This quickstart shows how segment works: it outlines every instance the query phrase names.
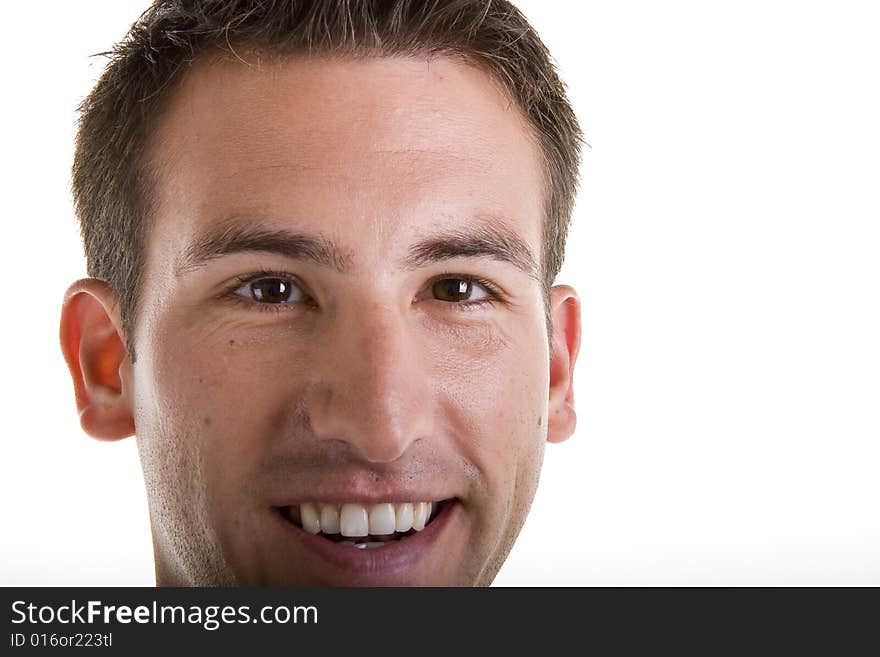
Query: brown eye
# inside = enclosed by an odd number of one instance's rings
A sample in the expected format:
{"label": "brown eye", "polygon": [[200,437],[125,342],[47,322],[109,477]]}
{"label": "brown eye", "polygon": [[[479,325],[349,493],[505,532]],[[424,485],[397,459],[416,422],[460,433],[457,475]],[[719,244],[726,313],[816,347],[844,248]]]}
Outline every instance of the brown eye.
{"label": "brown eye", "polygon": [[485,292],[480,296],[470,298],[475,289],[481,288],[485,291],[485,287],[477,282],[462,278],[445,278],[437,281],[432,285],[432,293],[436,299],[447,302],[451,302],[476,301],[491,297],[491,293]]}
{"label": "brown eye", "polygon": [[284,304],[298,301],[302,299],[302,293],[294,282],[288,279],[277,277],[264,277],[245,283],[234,291],[237,295],[267,304]]}

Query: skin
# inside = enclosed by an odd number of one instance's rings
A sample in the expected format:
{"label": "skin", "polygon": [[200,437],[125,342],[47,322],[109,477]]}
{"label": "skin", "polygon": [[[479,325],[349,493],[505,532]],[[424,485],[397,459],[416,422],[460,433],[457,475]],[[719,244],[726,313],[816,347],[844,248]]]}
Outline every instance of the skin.
{"label": "skin", "polygon": [[[125,351],[114,295],[102,281],[80,280],[67,291],[62,318],[61,343],[72,374],[83,428],[98,439],[116,440],[136,433],[149,498],[158,585],[293,584],[487,585],[494,579],[522,527],[537,486],[545,442],[565,440],[575,429],[572,376],[580,340],[580,310],[576,292],[568,286],[553,286],[549,305],[556,340],[549,345],[539,278],[496,257],[462,255],[409,268],[401,265],[415,241],[480,226],[509,230],[539,259],[544,186],[539,151],[523,117],[486,74],[470,65],[442,59],[296,60],[248,66],[239,61],[197,62],[174,92],[156,131],[152,154],[158,175],[158,202],[151,226],[142,305],[135,336],[136,362]],[[396,499],[403,501],[456,499],[446,526],[417,562],[397,569],[341,574],[298,543],[280,523],[272,504],[317,500]],[[314,234],[335,243],[347,271],[265,250],[236,252],[195,264],[186,260],[210,234],[241,228]],[[465,303],[487,298],[487,288],[473,284],[464,303],[437,292],[436,280],[476,277],[490,282],[504,297],[464,308]],[[266,270],[292,287],[286,303],[254,301],[247,277]]]}

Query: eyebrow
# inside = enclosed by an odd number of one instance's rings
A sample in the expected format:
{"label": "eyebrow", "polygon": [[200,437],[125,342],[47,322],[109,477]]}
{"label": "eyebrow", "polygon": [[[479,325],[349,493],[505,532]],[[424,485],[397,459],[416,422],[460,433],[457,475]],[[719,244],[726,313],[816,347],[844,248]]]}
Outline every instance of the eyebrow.
{"label": "eyebrow", "polygon": [[432,263],[460,257],[485,257],[509,264],[530,276],[537,277],[537,266],[535,258],[525,241],[503,223],[478,221],[466,226],[452,229],[423,239],[412,245],[408,254],[401,263],[402,267],[409,270],[420,268]]}
{"label": "eyebrow", "polygon": [[[185,250],[176,267],[178,275],[197,270],[212,260],[238,253],[273,253],[290,259],[310,261],[343,274],[351,273],[354,257],[352,250],[345,249],[323,236],[302,232],[256,226],[249,222],[228,224],[222,229],[199,238]],[[508,264],[534,278],[538,277],[536,260],[529,246],[510,228],[501,222],[475,219],[472,223],[424,237],[410,247],[409,252],[398,264],[404,270],[414,270],[434,263],[461,257],[488,258]]]}
{"label": "eyebrow", "polygon": [[239,253],[272,253],[292,259],[311,261],[319,265],[331,268],[341,273],[348,273],[351,267],[352,256],[341,249],[328,239],[320,236],[285,230],[269,229],[257,226],[240,224],[230,224],[217,231],[200,237],[185,250],[176,267],[178,275],[189,273],[202,267],[211,261],[222,257]]}

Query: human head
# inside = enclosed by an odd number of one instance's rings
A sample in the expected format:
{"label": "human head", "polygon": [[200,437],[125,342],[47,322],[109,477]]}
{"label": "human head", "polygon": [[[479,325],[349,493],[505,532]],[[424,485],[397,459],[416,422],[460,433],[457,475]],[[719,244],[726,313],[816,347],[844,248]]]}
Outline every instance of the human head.
{"label": "human head", "polygon": [[[212,508],[205,495],[224,497],[218,482],[239,463],[248,463],[232,480],[235,495],[260,497],[252,488],[282,488],[285,476],[294,475],[318,489],[320,477],[309,480],[304,463],[336,483],[321,502],[398,500],[404,482],[442,472],[454,483],[448,491],[436,477],[425,491],[458,494],[472,484],[486,497],[493,486],[505,492],[470,528],[497,531],[478,560],[442,571],[449,583],[489,583],[519,530],[536,485],[544,439],[563,439],[573,430],[573,415],[540,401],[554,382],[554,352],[559,405],[571,404],[571,372],[578,345],[576,297],[560,292],[555,319],[550,287],[559,270],[576,186],[580,131],[543,45],[517,10],[505,2],[221,2],[156,2],[134,26],[82,108],[74,167],[74,195],[83,233],[90,276],[105,283],[73,286],[62,323],[62,345],[75,378],[84,427],[98,437],[115,438],[137,431],[150,502],[160,580],[177,583],[272,583],[275,573],[260,570],[273,555],[241,555],[230,526],[247,523],[231,498]],[[413,381],[413,399],[405,399],[406,383],[374,349],[397,330],[375,308],[363,308],[363,331],[349,355],[364,356],[344,382],[331,370],[316,375],[330,354],[297,348],[287,370],[267,361],[247,389],[257,389],[261,377],[291,376],[290,404],[255,399],[253,416],[267,421],[236,427],[264,447],[211,460],[218,417],[231,428],[236,420],[224,416],[238,393],[215,367],[218,358],[237,366],[228,374],[247,382],[254,345],[235,336],[199,354],[206,335],[193,342],[175,304],[183,295],[161,271],[195,269],[223,250],[266,252],[259,244],[279,243],[279,225],[271,212],[246,229],[219,214],[241,201],[242,189],[230,207],[212,207],[213,219],[182,225],[205,208],[193,170],[232,175],[261,199],[288,192],[270,173],[248,181],[242,172],[211,167],[238,154],[258,161],[262,152],[204,150],[189,138],[204,126],[207,142],[225,143],[247,133],[249,145],[262,139],[239,110],[251,96],[266,101],[252,109],[258,122],[274,127],[285,152],[309,153],[305,168],[336,156],[324,146],[310,147],[302,141],[308,131],[286,107],[319,120],[321,103],[304,89],[325,98],[338,82],[351,107],[366,98],[362,115],[376,122],[349,132],[361,115],[340,107],[327,111],[327,135],[374,143],[370,129],[408,102],[440,102],[454,108],[457,94],[476,110],[459,115],[464,133],[471,129],[510,161],[510,177],[526,190],[508,242],[489,231],[509,252],[534,253],[537,296],[546,329],[539,345],[534,330],[509,333],[494,320],[479,327],[448,329],[448,339],[481,336],[483,353],[501,352],[493,393],[520,382],[510,401],[524,407],[510,410],[497,397],[498,426],[516,435],[514,457],[502,457],[491,487],[479,478],[497,445],[480,454],[428,444],[438,422],[414,406],[442,390],[448,405],[463,404],[456,440],[471,431],[474,439],[492,427],[476,426],[478,405],[469,408],[453,372],[443,371],[442,357],[425,353],[424,390]],[[330,254],[335,265],[358,263],[364,226],[312,224],[315,235],[323,228],[351,248]],[[445,116],[425,112],[401,118],[403,139],[413,140],[432,115],[442,136]],[[516,349],[540,346],[545,357],[543,376],[518,364],[510,358]],[[426,217],[369,226],[402,234],[426,223]],[[310,436],[289,450],[272,444],[267,422],[285,436]],[[411,171],[418,180],[450,170],[447,161],[436,170],[416,157]],[[372,171],[355,158],[333,163],[365,180]],[[372,115],[369,101],[381,87],[391,92],[392,102]],[[394,208],[381,206],[395,191],[390,188],[368,208],[413,211],[413,198]],[[335,216],[317,191],[307,210],[317,216]],[[422,338],[406,338],[397,346],[418,358]],[[197,388],[207,380],[217,387],[220,408]],[[294,511],[308,498],[300,487],[288,502]],[[549,334],[554,323],[564,330],[555,353]],[[189,355],[192,380],[173,368]],[[388,168],[403,179],[406,169],[396,159]],[[211,519],[186,516],[201,504]],[[358,392],[375,412],[356,409]],[[375,258],[359,275],[380,273]],[[341,481],[348,481],[357,496],[345,498]],[[469,152],[460,146],[457,156],[467,170]],[[185,113],[198,110],[199,121],[188,126]],[[482,182],[504,186],[497,171]],[[390,493],[376,499],[366,482]],[[190,476],[182,494],[168,489]],[[297,371],[297,364],[312,360],[312,372]],[[313,254],[327,243],[308,243]],[[345,91],[366,83],[362,94]],[[466,373],[472,366],[452,357]],[[322,335],[338,330],[325,322]],[[515,395],[535,383],[521,400]],[[412,66],[426,63],[424,75]],[[418,143],[403,144],[415,154]],[[367,193],[353,184],[362,201]],[[494,407],[482,399],[482,412]],[[553,412],[565,415],[553,425]]]}

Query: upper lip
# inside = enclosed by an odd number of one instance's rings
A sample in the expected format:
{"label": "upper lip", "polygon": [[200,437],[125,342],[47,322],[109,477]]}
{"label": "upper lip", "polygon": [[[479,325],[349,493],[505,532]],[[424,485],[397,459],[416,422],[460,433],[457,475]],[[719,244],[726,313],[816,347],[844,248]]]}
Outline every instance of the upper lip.
{"label": "upper lip", "polygon": [[368,493],[360,492],[326,492],[297,495],[292,495],[277,499],[271,504],[276,507],[292,506],[305,503],[342,505],[348,503],[367,505],[383,503],[393,503],[436,502],[457,497],[453,494],[445,493],[430,493],[407,490],[386,490]]}

